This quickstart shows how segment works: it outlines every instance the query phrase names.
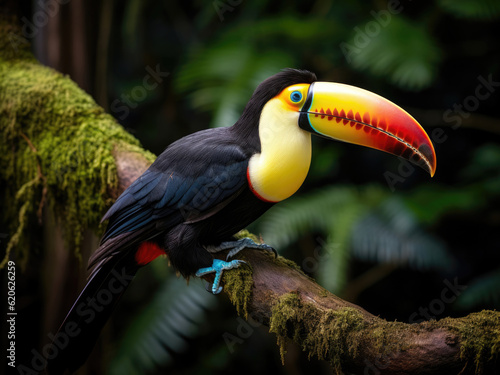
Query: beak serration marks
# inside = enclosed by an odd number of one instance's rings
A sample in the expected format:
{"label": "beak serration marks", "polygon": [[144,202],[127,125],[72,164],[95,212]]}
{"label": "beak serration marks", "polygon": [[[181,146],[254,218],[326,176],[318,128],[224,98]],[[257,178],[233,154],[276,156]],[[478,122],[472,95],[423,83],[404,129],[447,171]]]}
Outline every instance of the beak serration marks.
{"label": "beak serration marks", "polygon": [[416,164],[421,166],[430,171],[432,170],[430,162],[425,156],[423,152],[413,145],[411,141],[401,138],[397,133],[397,129],[389,125],[384,118],[379,118],[372,116],[367,111],[361,115],[359,112],[354,113],[351,108],[346,114],[344,108],[339,111],[336,107],[332,110],[328,107],[325,111],[322,107],[319,111],[317,108],[313,111],[308,112],[316,117],[321,116],[321,120],[327,117],[328,122],[334,120],[338,123],[342,122],[344,126],[348,124],[352,127],[356,127],[356,131],[362,129],[366,133],[370,132],[374,135],[379,134],[389,137],[396,141],[393,152],[409,159]]}
{"label": "beak serration marks", "polygon": [[[335,119],[337,123],[341,122],[345,125],[349,124],[352,127],[356,126],[357,129],[361,129],[365,125],[374,128],[378,129],[376,119],[375,117],[371,118],[370,114],[367,112],[364,113],[362,117],[359,112],[354,113],[351,109],[346,113],[344,109],[340,109],[340,113],[336,107],[333,111],[328,107],[325,112],[324,107],[319,110],[316,108],[314,112],[309,112],[315,115],[315,117],[321,116],[321,120],[327,117],[327,121],[331,121]],[[365,129],[366,133],[370,129]]]}

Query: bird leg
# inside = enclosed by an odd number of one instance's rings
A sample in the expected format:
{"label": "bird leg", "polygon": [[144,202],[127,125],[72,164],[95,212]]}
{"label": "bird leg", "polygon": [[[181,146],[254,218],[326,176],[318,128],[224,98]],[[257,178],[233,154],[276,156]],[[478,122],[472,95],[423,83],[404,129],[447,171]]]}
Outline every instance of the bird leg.
{"label": "bird leg", "polygon": [[[230,250],[228,253],[225,261],[218,259],[214,259],[211,267],[202,268],[197,271],[195,275],[198,277],[215,272],[215,277],[211,288],[212,294],[218,294],[222,291],[222,287],[219,285],[223,271],[239,267],[242,264],[246,264],[246,262],[239,260],[235,260],[229,261],[229,259],[245,248],[269,251],[273,252],[276,257],[277,255],[276,250],[267,244],[258,244],[249,238],[244,238],[239,240],[223,242],[217,246],[207,246],[205,249],[211,253],[217,253],[226,250]],[[206,288],[209,292],[210,288]]]}
{"label": "bird leg", "polygon": [[197,271],[195,275],[198,277],[211,273],[215,272],[215,275],[211,290],[213,294],[218,294],[222,291],[222,287],[219,286],[221,279],[222,274],[224,270],[228,270],[239,267],[242,264],[248,264],[241,260],[233,260],[229,262],[224,261],[219,259],[214,259],[211,267],[202,268]]}
{"label": "bird leg", "polygon": [[226,260],[228,260],[245,248],[261,250],[273,252],[273,253],[277,258],[277,253],[275,249],[270,246],[266,244],[258,244],[254,242],[251,238],[244,238],[234,241],[229,241],[223,242],[217,246],[211,247],[207,250],[210,252],[215,253],[226,250],[231,249],[227,255]]}

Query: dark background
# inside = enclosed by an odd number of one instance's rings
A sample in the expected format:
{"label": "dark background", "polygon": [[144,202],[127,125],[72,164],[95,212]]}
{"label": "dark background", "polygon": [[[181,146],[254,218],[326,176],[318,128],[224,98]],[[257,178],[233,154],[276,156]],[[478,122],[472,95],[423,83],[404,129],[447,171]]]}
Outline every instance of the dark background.
{"label": "dark background", "polygon": [[[292,67],[314,71],[320,80],[346,83],[374,91],[403,107],[421,123],[433,140],[437,155],[437,172],[433,178],[391,156],[373,150],[315,139],[311,173],[296,197],[280,204],[251,228],[330,290],[383,318],[406,322],[465,315],[476,310],[500,308],[500,119],[498,115],[500,80],[500,4],[495,1],[354,1],[346,2],[252,1],[235,0],[209,1],[71,0],[43,2],[21,1],[22,25],[39,61],[69,75],[147,148],[158,155],[170,142],[202,128],[232,125],[259,82],[283,68]],[[256,322],[247,323],[237,316],[224,296],[214,297],[204,291],[202,283],[192,280],[188,289],[163,260],[159,260],[142,270],[113,317],[87,366],[79,373],[132,374],[204,374],[255,373],[292,374],[332,372],[327,364],[308,358],[290,343],[283,367],[273,334]],[[43,260],[43,253],[34,256],[24,275],[18,270],[19,332],[18,362],[31,360],[30,348],[48,343],[45,314],[62,314],[44,309],[46,300],[36,261]],[[85,265],[75,262],[75,273],[85,276]],[[70,304],[75,296],[62,296]]]}

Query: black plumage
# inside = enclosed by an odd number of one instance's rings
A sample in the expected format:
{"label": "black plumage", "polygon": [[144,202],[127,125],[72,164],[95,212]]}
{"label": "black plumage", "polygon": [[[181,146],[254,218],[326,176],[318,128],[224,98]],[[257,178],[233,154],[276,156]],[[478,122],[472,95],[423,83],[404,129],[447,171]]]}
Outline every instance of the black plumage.
{"label": "black plumage", "polygon": [[[258,86],[240,118],[232,127],[208,129],[187,136],[171,144],[155,161],[146,172],[122,194],[102,220],[109,219],[108,228],[102,239],[101,246],[90,259],[91,266],[107,261],[118,252],[129,251],[145,240],[153,241],[165,249],[173,266],[185,276],[191,275],[201,267],[210,266],[213,257],[203,248],[208,245],[217,245],[248,225],[264,213],[272,204],[258,199],[249,190],[246,174],[249,160],[255,154],[260,152],[259,128],[260,113],[265,104],[288,86],[298,83],[312,83],[316,78],[312,72],[287,69],[264,81]],[[138,230],[141,234],[123,247],[123,235]]]}
{"label": "black plumage", "polygon": [[49,361],[49,371],[53,374],[63,373],[65,369],[76,370],[85,360],[114,306],[128,284],[118,293],[111,293],[111,299],[97,311],[95,319],[86,319],[81,312],[92,308],[91,301],[112,282],[117,273],[124,272],[129,277],[133,276],[142,265],[137,263],[135,254],[143,242],[153,243],[166,252],[172,265],[185,277],[193,275],[198,269],[212,265],[213,256],[206,248],[231,239],[232,235],[244,228],[264,213],[273,204],[259,199],[250,190],[247,179],[247,169],[250,158],[260,151],[259,128],[260,114],[265,104],[288,86],[300,83],[312,83],[317,79],[312,72],[286,69],[262,82],[255,91],[238,121],[232,127],[208,129],[187,136],[171,144],[156,160],[145,173],[134,182],[118,199],[104,217],[109,223],[100,245],[89,261],[92,271],[89,281],[67,316],[59,331],[64,331],[69,323],[76,323],[82,330],[55,358]]}

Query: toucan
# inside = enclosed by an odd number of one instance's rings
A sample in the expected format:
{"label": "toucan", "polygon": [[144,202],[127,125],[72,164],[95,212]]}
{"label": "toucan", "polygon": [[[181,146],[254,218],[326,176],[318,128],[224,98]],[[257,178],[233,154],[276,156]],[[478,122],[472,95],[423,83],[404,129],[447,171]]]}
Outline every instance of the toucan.
{"label": "toucan", "polygon": [[[436,168],[436,155],[428,135],[413,117],[389,100],[363,89],[344,84],[318,81],[315,74],[305,70],[285,69],[263,81],[256,89],[239,119],[232,126],[206,129],[181,138],[168,146],[145,172],[122,193],[103,218],[108,224],[99,247],[89,260],[90,275],[87,283],[54,337],[52,355],[48,360],[48,373],[53,374],[73,372],[85,362],[113,308],[139,269],[161,255],[166,255],[174,268],[185,277],[216,273],[211,290],[215,295],[222,290],[220,283],[222,272],[240,266],[244,262],[233,258],[244,248],[274,251],[269,245],[256,243],[247,238],[236,240],[233,235],[249,225],[275,204],[293,195],[304,182],[311,164],[311,134],[381,150],[402,157],[421,167],[433,176]],[[222,251],[229,251],[226,259],[215,256]]]}

